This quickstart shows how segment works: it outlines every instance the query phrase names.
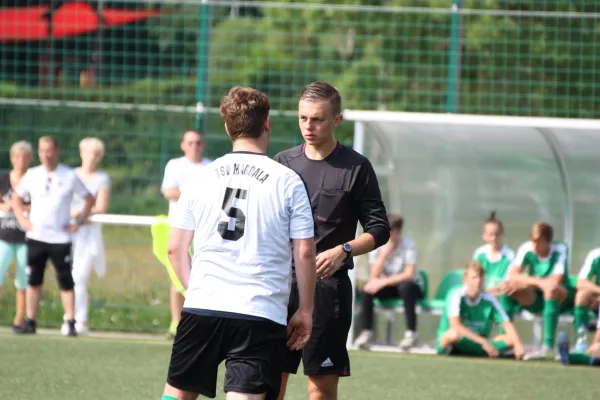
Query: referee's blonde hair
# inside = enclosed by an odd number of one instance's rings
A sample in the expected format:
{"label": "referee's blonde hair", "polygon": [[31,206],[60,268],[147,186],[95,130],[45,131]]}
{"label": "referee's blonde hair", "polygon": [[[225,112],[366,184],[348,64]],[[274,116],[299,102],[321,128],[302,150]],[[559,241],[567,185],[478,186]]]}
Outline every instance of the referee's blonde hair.
{"label": "referee's blonde hair", "polygon": [[103,141],[95,137],[88,137],[80,140],[79,147],[80,151],[86,149],[91,150],[100,155],[100,156],[104,156],[105,148]]}
{"label": "referee's blonde hair", "polygon": [[34,155],[33,154],[33,150],[32,145],[28,142],[24,140],[23,140],[13,143],[12,145],[9,152],[10,156],[12,156],[18,152],[20,151],[24,152],[30,156]]}

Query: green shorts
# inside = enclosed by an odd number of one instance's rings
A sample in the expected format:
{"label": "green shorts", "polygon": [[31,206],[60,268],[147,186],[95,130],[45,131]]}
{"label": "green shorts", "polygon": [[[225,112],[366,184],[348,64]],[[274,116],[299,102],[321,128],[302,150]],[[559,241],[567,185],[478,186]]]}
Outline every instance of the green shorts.
{"label": "green shorts", "polygon": [[536,296],[534,301],[531,305],[527,306],[522,306],[522,309],[526,310],[534,314],[539,314],[543,312],[544,306],[544,298],[543,293],[540,289],[536,290]]}
{"label": "green shorts", "polygon": [[[543,293],[539,288],[536,292],[536,296],[535,300],[531,305],[527,306],[521,306],[521,308],[526,310],[534,314],[539,314],[543,313],[544,307],[544,298]],[[572,287],[563,285],[563,288],[567,291],[567,296],[563,302],[560,306],[560,313],[573,308],[575,295],[576,290]]]}
{"label": "green shorts", "polygon": [[[438,354],[459,355],[464,356],[487,357],[487,354],[480,345],[466,338],[462,338],[459,342],[452,345],[447,349],[442,348],[440,344],[440,340],[439,337],[436,341],[436,349]],[[509,347],[504,341],[491,341],[490,343],[497,349],[499,353],[506,351]]]}

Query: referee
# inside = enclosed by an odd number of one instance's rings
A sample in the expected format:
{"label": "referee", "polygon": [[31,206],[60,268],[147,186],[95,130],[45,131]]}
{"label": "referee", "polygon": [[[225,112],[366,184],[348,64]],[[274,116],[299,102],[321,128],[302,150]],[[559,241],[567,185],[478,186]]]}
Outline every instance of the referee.
{"label": "referee", "polygon": [[[298,173],[305,182],[310,198],[315,223],[316,261],[318,281],[315,292],[312,336],[302,352],[288,352],[279,399],[283,400],[289,372],[295,374],[302,358],[305,373],[308,377],[308,391],[310,399],[336,400],[339,376],[350,376],[350,365],[346,344],[352,318],[352,285],[347,272],[354,267],[352,257],[367,253],[385,244],[390,236],[390,227],[375,173],[369,160],[336,140],[334,130],[342,122],[340,93],[326,82],[313,82],[304,89],[299,100],[299,124],[305,143],[276,155],[275,159]],[[293,281],[287,316],[292,316],[298,306],[297,287]],[[358,221],[362,226],[365,232],[355,239]]]}
{"label": "referee", "polygon": [[[59,163],[59,149],[55,139],[49,136],[39,138],[38,153],[41,165],[28,170],[21,180],[13,197],[13,205],[19,224],[26,233],[28,251],[27,260],[28,288],[27,286],[26,316],[23,326],[17,333],[36,333],[36,318],[38,313],[45,268],[48,260],[52,260],[61,294],[61,298],[68,328],[63,334],[69,336],[76,336],[74,313],[74,283],[72,275],[71,234],[86,221],[94,202],[94,198],[88,191],[73,169]],[[83,210],[75,222],[70,222],[70,208],[72,199],[75,194],[84,199]],[[23,197],[29,195],[31,199],[31,209],[29,215],[25,215],[23,207]]]}

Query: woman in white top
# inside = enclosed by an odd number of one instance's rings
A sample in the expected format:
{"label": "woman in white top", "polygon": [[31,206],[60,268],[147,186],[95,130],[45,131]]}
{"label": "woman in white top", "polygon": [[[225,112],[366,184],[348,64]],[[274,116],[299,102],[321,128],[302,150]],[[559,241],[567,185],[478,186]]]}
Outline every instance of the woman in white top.
{"label": "woman in white top", "polygon": [[[89,304],[88,283],[93,269],[98,276],[103,276],[106,268],[105,251],[102,236],[102,224],[86,221],[73,236],[73,277],[75,284],[75,309],[76,331],[81,335],[85,335],[88,331],[87,325]],[[106,213],[110,198],[110,178],[107,173],[96,168],[104,156],[104,143],[98,138],[89,137],[82,140],[79,145],[82,165],[74,170],[91,194],[96,199],[90,215]],[[79,217],[84,203],[82,198],[74,197],[71,208],[71,215],[75,220]]]}

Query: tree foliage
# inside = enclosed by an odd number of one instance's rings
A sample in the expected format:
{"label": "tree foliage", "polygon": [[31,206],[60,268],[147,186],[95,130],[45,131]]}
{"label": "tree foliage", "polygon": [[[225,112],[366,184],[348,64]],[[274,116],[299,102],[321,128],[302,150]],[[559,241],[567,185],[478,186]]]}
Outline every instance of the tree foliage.
{"label": "tree foliage", "polygon": [[[454,20],[449,10],[453,0],[352,0],[343,2],[343,9],[332,7],[266,7],[210,5],[210,30],[202,31],[203,8],[197,5],[169,2],[161,6],[161,15],[132,29],[107,32],[103,50],[127,49],[132,53],[126,57],[113,54],[110,60],[120,64],[104,69],[112,74],[111,84],[81,88],[65,80],[59,87],[40,87],[21,77],[34,71],[33,59],[47,48],[21,44],[1,45],[0,52],[8,62],[0,64],[0,97],[8,97],[192,106],[200,100],[216,108],[220,99],[232,85],[250,85],[268,93],[274,110],[296,110],[299,93],[307,83],[316,80],[328,80],[342,92],[344,108],[436,112],[446,112],[450,80],[457,78],[458,113],[585,118],[598,118],[600,114],[600,28],[598,19],[568,13],[599,13],[600,3],[591,0],[549,1],[517,0],[462,0],[463,14]],[[37,115],[29,121],[21,112],[5,108],[0,118],[7,133],[15,126],[32,138],[42,133],[62,134],[68,145],[75,149],[77,140],[91,132],[108,139],[109,159],[117,177],[116,186],[125,198],[139,192],[144,199],[155,197],[159,199],[158,182],[166,158],[178,154],[179,133],[195,124],[193,114],[98,112],[73,112],[67,109]],[[278,150],[301,140],[294,117],[274,117],[274,145]],[[218,114],[209,117],[209,155],[215,158],[227,150],[228,144]],[[197,92],[200,63],[200,41],[208,37],[208,98],[199,98]],[[76,51],[94,55],[95,38],[88,38]],[[338,135],[345,140],[351,139],[352,127],[346,123]],[[69,43],[58,43],[60,51],[70,51]],[[459,75],[451,76],[451,66],[456,61]],[[370,6],[365,10],[350,9],[351,5]],[[120,205],[130,213],[131,201]],[[278,3],[294,3],[298,0],[274,0]],[[145,199],[141,207],[150,207]],[[453,31],[459,40],[452,41]]]}

